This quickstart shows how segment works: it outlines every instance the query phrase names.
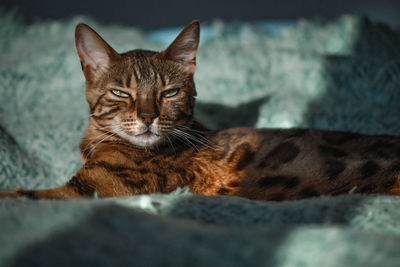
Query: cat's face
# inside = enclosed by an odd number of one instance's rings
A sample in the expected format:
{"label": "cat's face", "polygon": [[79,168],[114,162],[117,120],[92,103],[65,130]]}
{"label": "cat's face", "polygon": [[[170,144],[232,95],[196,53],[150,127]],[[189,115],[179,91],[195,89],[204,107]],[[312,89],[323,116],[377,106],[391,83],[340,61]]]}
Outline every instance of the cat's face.
{"label": "cat's face", "polygon": [[140,50],[119,54],[106,43],[100,36],[87,26],[82,24],[78,25],[76,29],[76,45],[86,79],[86,94],[90,109],[91,122],[98,130],[121,137],[135,145],[142,147],[151,148],[165,142],[177,135],[192,122],[193,117],[194,97],[196,93],[193,81],[196,55],[199,39],[199,23],[195,21],[188,25],[165,51],[159,53],[150,51]]}

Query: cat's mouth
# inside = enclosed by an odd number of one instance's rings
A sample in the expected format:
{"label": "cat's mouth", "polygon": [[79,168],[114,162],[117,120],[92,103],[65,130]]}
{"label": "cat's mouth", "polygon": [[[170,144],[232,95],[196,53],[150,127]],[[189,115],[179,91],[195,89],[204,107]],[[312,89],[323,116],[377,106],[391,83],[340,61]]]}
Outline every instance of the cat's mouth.
{"label": "cat's mouth", "polygon": [[154,135],[158,137],[161,135],[158,134],[153,132],[149,129],[146,130],[141,133],[135,135],[135,137],[149,137]]}

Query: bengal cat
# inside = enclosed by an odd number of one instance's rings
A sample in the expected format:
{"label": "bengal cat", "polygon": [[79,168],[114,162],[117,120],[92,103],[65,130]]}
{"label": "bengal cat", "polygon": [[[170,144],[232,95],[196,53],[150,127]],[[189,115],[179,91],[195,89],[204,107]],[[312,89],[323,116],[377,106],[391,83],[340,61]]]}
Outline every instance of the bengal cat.
{"label": "bengal cat", "polygon": [[82,166],[66,184],[58,188],[41,190],[18,190],[0,193],[0,197],[16,197],[23,196],[35,199],[63,199],[89,197],[114,197],[159,192],[166,193],[187,185],[193,193],[210,196],[217,195],[230,195],[260,200],[291,200],[324,195],[334,195],[348,193],[365,193],[400,194],[400,138],[392,136],[371,136],[345,132],[304,129],[263,129],[237,128],[218,131],[209,131],[194,121],[193,114],[196,92],[193,76],[195,72],[200,25],[198,21],[193,21],[185,28],[166,50],[159,52],[136,50],[119,54],[88,26],[80,23],[76,28],[76,46],[86,80],[85,91],[90,110],[89,125],[84,134],[80,147]]}

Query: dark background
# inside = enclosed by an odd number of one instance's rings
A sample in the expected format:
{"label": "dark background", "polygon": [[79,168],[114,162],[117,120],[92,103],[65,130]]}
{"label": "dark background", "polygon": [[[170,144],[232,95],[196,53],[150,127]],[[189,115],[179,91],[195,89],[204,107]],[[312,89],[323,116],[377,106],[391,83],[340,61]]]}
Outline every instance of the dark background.
{"label": "dark background", "polygon": [[387,23],[396,29],[400,29],[400,0],[285,0],[249,0],[245,1],[233,0],[228,1],[218,0],[174,0],[168,1],[146,0],[134,1],[124,0],[47,0],[3,0],[7,8],[16,8],[25,17],[27,22],[32,22],[35,18],[48,19],[55,19],[68,17],[79,14],[89,15],[104,23],[116,23],[139,26],[147,29],[151,29],[174,26],[181,26],[196,18],[203,22],[210,21],[218,17],[227,21],[238,20],[254,21],[261,20],[285,20],[301,18],[310,18],[319,17],[329,19],[334,18],[341,14],[352,13],[359,13],[368,15],[373,20]]}

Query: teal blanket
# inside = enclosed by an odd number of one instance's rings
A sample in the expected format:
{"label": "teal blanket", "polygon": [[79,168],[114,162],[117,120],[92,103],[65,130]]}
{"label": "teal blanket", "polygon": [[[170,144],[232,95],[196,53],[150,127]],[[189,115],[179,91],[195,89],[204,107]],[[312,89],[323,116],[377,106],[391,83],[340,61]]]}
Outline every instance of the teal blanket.
{"label": "teal blanket", "polygon": [[[334,197],[326,196],[298,201],[282,202],[261,202],[232,197],[207,197],[194,195],[183,188],[169,194],[155,194],[122,198],[63,201],[57,200],[0,199],[0,266],[400,266],[400,197],[376,196],[346,195]],[[272,30],[269,23],[225,23],[216,21],[203,28],[206,37],[201,43],[195,80],[198,92],[196,113],[199,120],[213,129],[238,126],[271,127],[307,127],[346,130],[358,132],[400,135],[400,36],[385,26],[372,23],[366,18],[355,16],[343,16],[334,21],[300,20],[292,25]],[[0,189],[54,187],[65,183],[79,167],[78,143],[87,123],[88,109],[83,90],[84,80],[75,50],[73,35],[75,25],[80,22],[90,24],[119,52],[135,48],[162,49],[167,41],[158,32],[148,33],[132,27],[104,26],[86,17],[76,17],[68,20],[39,22],[26,26],[17,15],[0,10],[0,128]]]}

